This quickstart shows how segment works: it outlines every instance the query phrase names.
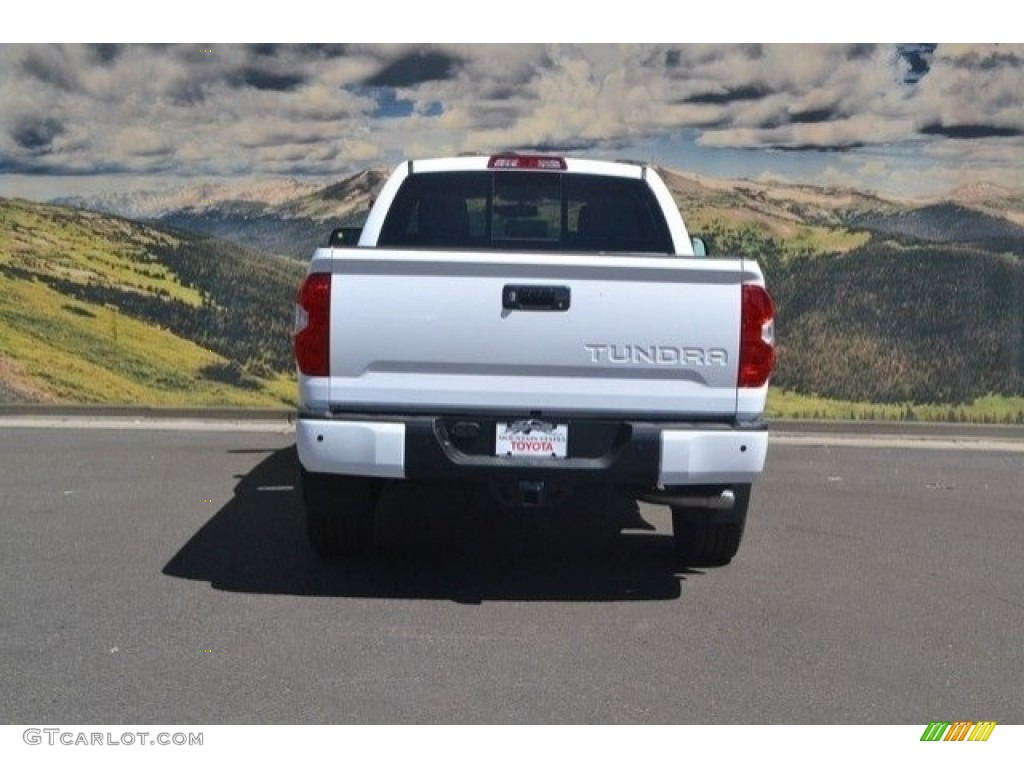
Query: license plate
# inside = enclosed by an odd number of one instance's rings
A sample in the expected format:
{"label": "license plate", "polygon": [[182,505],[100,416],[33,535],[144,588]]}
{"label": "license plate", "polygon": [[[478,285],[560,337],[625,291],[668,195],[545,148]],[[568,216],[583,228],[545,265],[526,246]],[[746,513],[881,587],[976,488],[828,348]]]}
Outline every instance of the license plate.
{"label": "license plate", "polygon": [[506,457],[567,458],[568,424],[553,424],[534,419],[503,423],[499,422],[496,426],[496,455]]}

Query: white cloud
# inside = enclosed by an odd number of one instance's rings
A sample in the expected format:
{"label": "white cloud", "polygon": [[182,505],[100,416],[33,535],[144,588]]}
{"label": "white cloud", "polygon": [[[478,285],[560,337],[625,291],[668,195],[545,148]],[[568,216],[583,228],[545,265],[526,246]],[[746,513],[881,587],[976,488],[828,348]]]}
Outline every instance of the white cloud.
{"label": "white cloud", "polygon": [[920,83],[920,93],[916,101],[916,114],[923,126],[936,121],[944,126],[986,126],[1011,129],[1024,133],[1024,110],[1021,105],[1024,98],[1024,46],[1016,45],[984,46],[943,46],[938,46],[930,74]]}
{"label": "white cloud", "polygon": [[119,132],[114,141],[114,149],[119,156],[135,156],[148,157],[172,153],[173,149],[167,140],[166,136],[153,127],[131,126]]}
{"label": "white cloud", "polygon": [[[891,154],[904,159],[881,166],[869,165],[856,153],[813,164],[863,184],[898,184],[900,173],[918,181],[985,175],[1002,179],[1023,169],[1022,47],[938,46],[929,73],[916,84],[902,82],[908,67],[893,46],[797,45],[452,45],[440,47],[359,44],[328,51],[302,46],[261,49],[238,45],[132,46],[99,50],[84,46],[0,46],[0,172],[151,173],[187,175],[345,174],[369,165],[390,165],[396,158],[528,146],[567,146],[602,155],[646,155],[653,143],[683,142],[702,151],[864,147],[873,156]],[[776,156],[772,172],[786,174],[787,162],[796,170],[808,155],[795,150]],[[366,88],[364,83],[402,63],[390,76],[399,88]],[[416,75],[414,52],[434,55],[433,70]],[[942,168],[921,172],[927,162]]]}

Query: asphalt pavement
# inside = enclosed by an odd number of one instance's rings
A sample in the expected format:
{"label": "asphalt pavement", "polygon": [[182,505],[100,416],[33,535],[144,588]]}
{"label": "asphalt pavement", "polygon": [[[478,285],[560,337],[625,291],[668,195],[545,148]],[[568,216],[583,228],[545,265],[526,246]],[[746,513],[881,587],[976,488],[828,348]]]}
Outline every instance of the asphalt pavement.
{"label": "asphalt pavement", "polygon": [[681,572],[672,564],[669,511],[593,491],[556,510],[520,512],[501,509],[479,489],[394,487],[382,498],[376,560],[325,564],[307,546],[296,490],[294,438],[286,422],[207,424],[130,418],[48,423],[22,416],[0,419],[0,720],[13,723],[921,723],[941,718],[1024,723],[1024,445],[1019,431],[880,434],[789,429],[772,438],[765,475],[755,487],[746,535],[738,557],[726,568]]}

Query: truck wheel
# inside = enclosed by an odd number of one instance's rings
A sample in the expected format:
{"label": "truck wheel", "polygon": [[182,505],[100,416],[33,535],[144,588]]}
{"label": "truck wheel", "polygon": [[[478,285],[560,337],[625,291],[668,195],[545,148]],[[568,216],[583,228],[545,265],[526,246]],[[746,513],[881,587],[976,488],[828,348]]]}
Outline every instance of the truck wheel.
{"label": "truck wheel", "polygon": [[365,555],[371,550],[373,542],[376,504],[381,487],[380,481],[369,478],[313,473],[300,467],[301,490],[306,512],[307,534],[313,549],[322,557]]}
{"label": "truck wheel", "polygon": [[736,501],[733,510],[720,512],[682,506],[672,506],[673,533],[677,562],[682,567],[720,567],[728,564],[737,553],[742,539],[749,504],[751,485],[735,486]]}

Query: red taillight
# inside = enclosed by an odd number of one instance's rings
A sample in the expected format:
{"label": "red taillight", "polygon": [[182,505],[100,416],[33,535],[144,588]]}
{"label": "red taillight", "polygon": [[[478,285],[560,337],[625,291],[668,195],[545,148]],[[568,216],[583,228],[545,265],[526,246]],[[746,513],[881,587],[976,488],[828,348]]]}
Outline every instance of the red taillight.
{"label": "red taillight", "polygon": [[773,370],[775,357],[774,342],[774,303],[764,287],[756,284],[743,284],[742,288],[741,333],[738,378],[738,387],[751,388],[759,388],[766,384]]}
{"label": "red taillight", "polygon": [[306,277],[299,290],[297,299],[294,338],[294,347],[297,366],[303,374],[311,376],[329,376],[329,368],[331,275],[327,273],[313,273]]}
{"label": "red taillight", "polygon": [[567,170],[565,158],[539,155],[524,155],[510,154],[508,155],[496,155],[489,158],[488,169],[537,170],[543,170],[552,171]]}

